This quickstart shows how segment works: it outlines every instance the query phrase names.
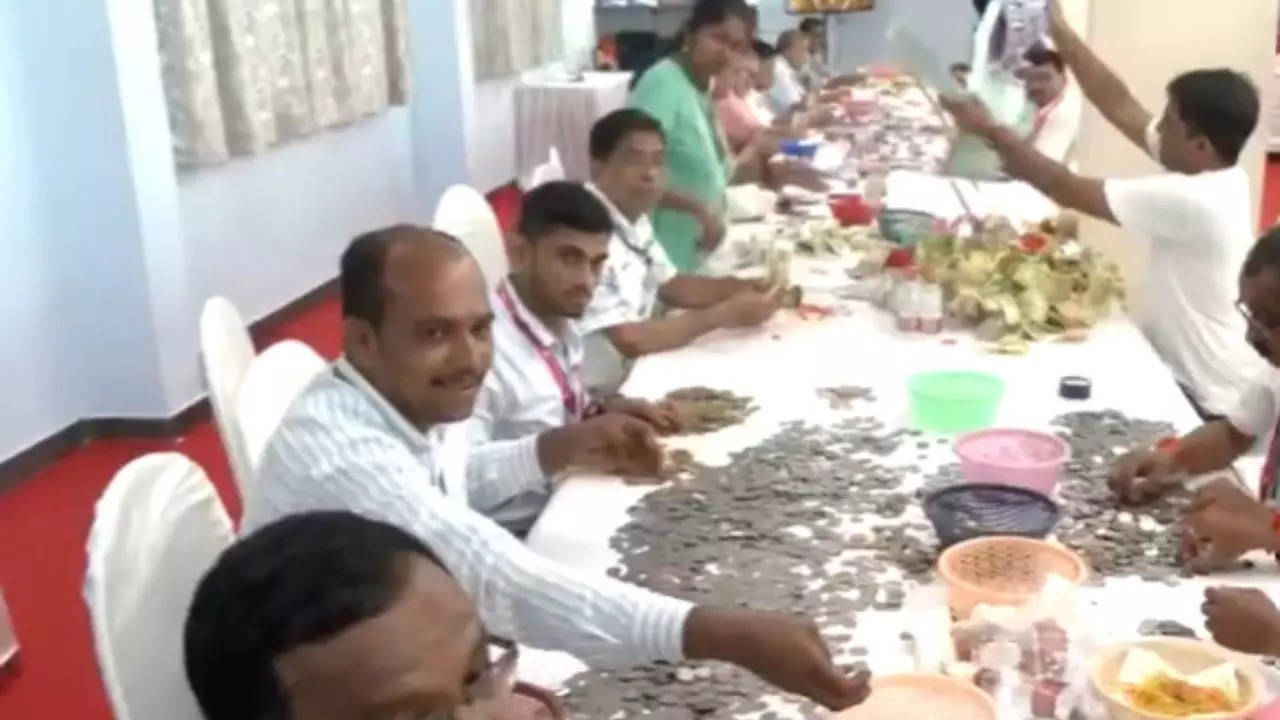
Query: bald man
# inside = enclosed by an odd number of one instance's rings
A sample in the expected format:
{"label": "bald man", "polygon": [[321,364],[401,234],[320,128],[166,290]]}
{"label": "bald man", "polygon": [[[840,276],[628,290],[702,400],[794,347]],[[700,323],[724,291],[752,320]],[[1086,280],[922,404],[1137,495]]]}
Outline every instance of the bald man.
{"label": "bald man", "polygon": [[655,450],[648,425],[630,417],[608,415],[512,441],[470,447],[465,426],[491,358],[491,313],[481,272],[472,258],[451,238],[420,228],[400,226],[360,236],[345,253],[341,265],[345,354],[294,402],[267,447],[256,486],[246,502],[245,531],[296,513],[344,510],[401,527],[430,546],[477,607],[479,617],[490,631],[534,647],[568,651],[595,666],[614,667],[687,659],[716,659],[738,664],[782,688],[837,709],[860,702],[867,693],[866,676],[850,678],[837,671],[813,623],[783,614],[699,607],[602,576],[575,573],[535,554],[483,513],[570,467],[626,469],[651,463]]}

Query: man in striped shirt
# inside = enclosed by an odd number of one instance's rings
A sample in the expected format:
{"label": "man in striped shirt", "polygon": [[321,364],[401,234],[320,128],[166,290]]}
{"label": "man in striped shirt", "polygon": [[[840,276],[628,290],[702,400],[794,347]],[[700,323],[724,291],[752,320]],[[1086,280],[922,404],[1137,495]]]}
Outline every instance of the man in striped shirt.
{"label": "man in striped shirt", "polygon": [[402,527],[424,540],[473,599],[483,622],[492,632],[534,647],[567,651],[595,666],[628,666],[660,660],[715,659],[738,664],[782,688],[837,709],[858,703],[868,693],[865,674],[850,679],[835,668],[813,622],[782,614],[698,606],[604,577],[574,572],[536,555],[482,513],[566,468],[585,464],[624,470],[644,461],[653,449],[643,446],[648,426],[634,418],[610,415],[514,441],[468,447],[465,425],[492,357],[491,314],[478,265],[455,240],[431,231],[401,226],[358,237],[342,258],[342,274],[345,355],[294,402],[267,447],[257,483],[246,498],[245,532],[296,513],[345,510]]}

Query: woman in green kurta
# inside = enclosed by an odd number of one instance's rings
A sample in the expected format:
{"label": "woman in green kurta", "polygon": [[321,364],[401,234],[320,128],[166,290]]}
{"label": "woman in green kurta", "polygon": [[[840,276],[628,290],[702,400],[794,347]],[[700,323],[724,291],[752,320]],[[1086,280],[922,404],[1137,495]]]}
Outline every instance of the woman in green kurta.
{"label": "woman in green kurta", "polygon": [[754,16],[744,0],[697,0],[684,31],[682,47],[647,70],[635,86],[628,101],[631,107],[645,111],[660,123],[666,138],[668,190],[653,220],[656,236],[680,272],[692,272],[699,264],[699,250],[712,250],[724,233],[725,190],[733,171],[733,160],[725,146],[716,121],[710,90],[712,81],[748,44]]}

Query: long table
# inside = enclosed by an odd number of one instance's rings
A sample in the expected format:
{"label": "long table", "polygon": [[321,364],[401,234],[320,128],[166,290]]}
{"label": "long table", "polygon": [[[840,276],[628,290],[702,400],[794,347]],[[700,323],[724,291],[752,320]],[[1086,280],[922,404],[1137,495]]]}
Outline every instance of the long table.
{"label": "long table", "polygon": [[[838,264],[830,260],[796,259],[792,274],[812,301],[838,307],[836,316],[813,322],[785,310],[760,329],[715,333],[684,349],[645,357],[637,362],[622,391],[628,395],[656,400],[674,388],[703,384],[752,397],[760,409],[740,424],[714,433],[666,440],[670,447],[688,449],[701,464],[725,464],[730,453],[754,445],[795,419],[822,426],[852,415],[873,415],[889,426],[910,427],[906,378],[919,370],[970,369],[998,375],[1008,384],[996,425],[1049,430],[1053,417],[1073,411],[1114,409],[1133,417],[1170,422],[1181,433],[1200,424],[1167,370],[1134,323],[1122,314],[1101,323],[1083,343],[1038,343],[1024,356],[992,355],[966,331],[934,336],[898,332],[889,314],[866,303],[838,300],[830,291],[846,282]],[[628,509],[652,489],[605,477],[576,477],[563,482],[528,538],[530,547],[548,557],[587,573],[602,573],[619,559],[607,541],[626,522]],[[1206,585],[1275,586],[1275,564],[1262,557],[1252,570],[1182,581],[1173,587],[1132,578],[1108,578],[1103,586],[1084,590],[1085,599],[1095,610],[1089,621],[1102,638],[1118,639],[1133,636],[1143,618],[1172,619],[1202,631],[1199,607]],[[910,669],[898,635],[945,611],[940,587],[916,585],[903,611],[860,613],[853,642],[870,650],[869,667],[880,673]],[[558,686],[584,666],[565,654],[531,651],[522,656],[521,676],[549,686]],[[820,388],[843,385],[873,387],[876,398],[848,412],[834,411],[816,392]],[[949,445],[932,443],[927,462],[920,463],[914,443],[902,458],[889,458],[886,464],[936,466],[955,461]],[[1071,402],[1057,397],[1059,378],[1079,374],[1092,380],[1093,394],[1089,401]],[[758,226],[734,226],[730,231],[736,239],[758,231]],[[911,507],[899,522],[922,522],[921,508]],[[908,479],[907,492],[923,478]]]}

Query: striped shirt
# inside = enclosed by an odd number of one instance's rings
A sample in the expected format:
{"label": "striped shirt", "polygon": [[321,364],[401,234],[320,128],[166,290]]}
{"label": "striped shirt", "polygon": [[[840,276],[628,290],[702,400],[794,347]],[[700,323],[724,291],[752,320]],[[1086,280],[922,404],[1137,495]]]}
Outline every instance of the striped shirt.
{"label": "striped shirt", "polygon": [[292,405],[267,447],[256,484],[247,497],[243,530],[247,532],[287,515],[307,512],[344,510],[400,526],[422,538],[472,598],[487,629],[532,647],[566,651],[597,667],[622,667],[659,660],[676,661],[682,658],[683,628],[691,604],[601,576],[575,572],[537,555],[480,513],[544,481],[537,459],[535,437],[468,448],[465,424],[436,427],[424,433],[413,427],[344,359],[319,376]]}

